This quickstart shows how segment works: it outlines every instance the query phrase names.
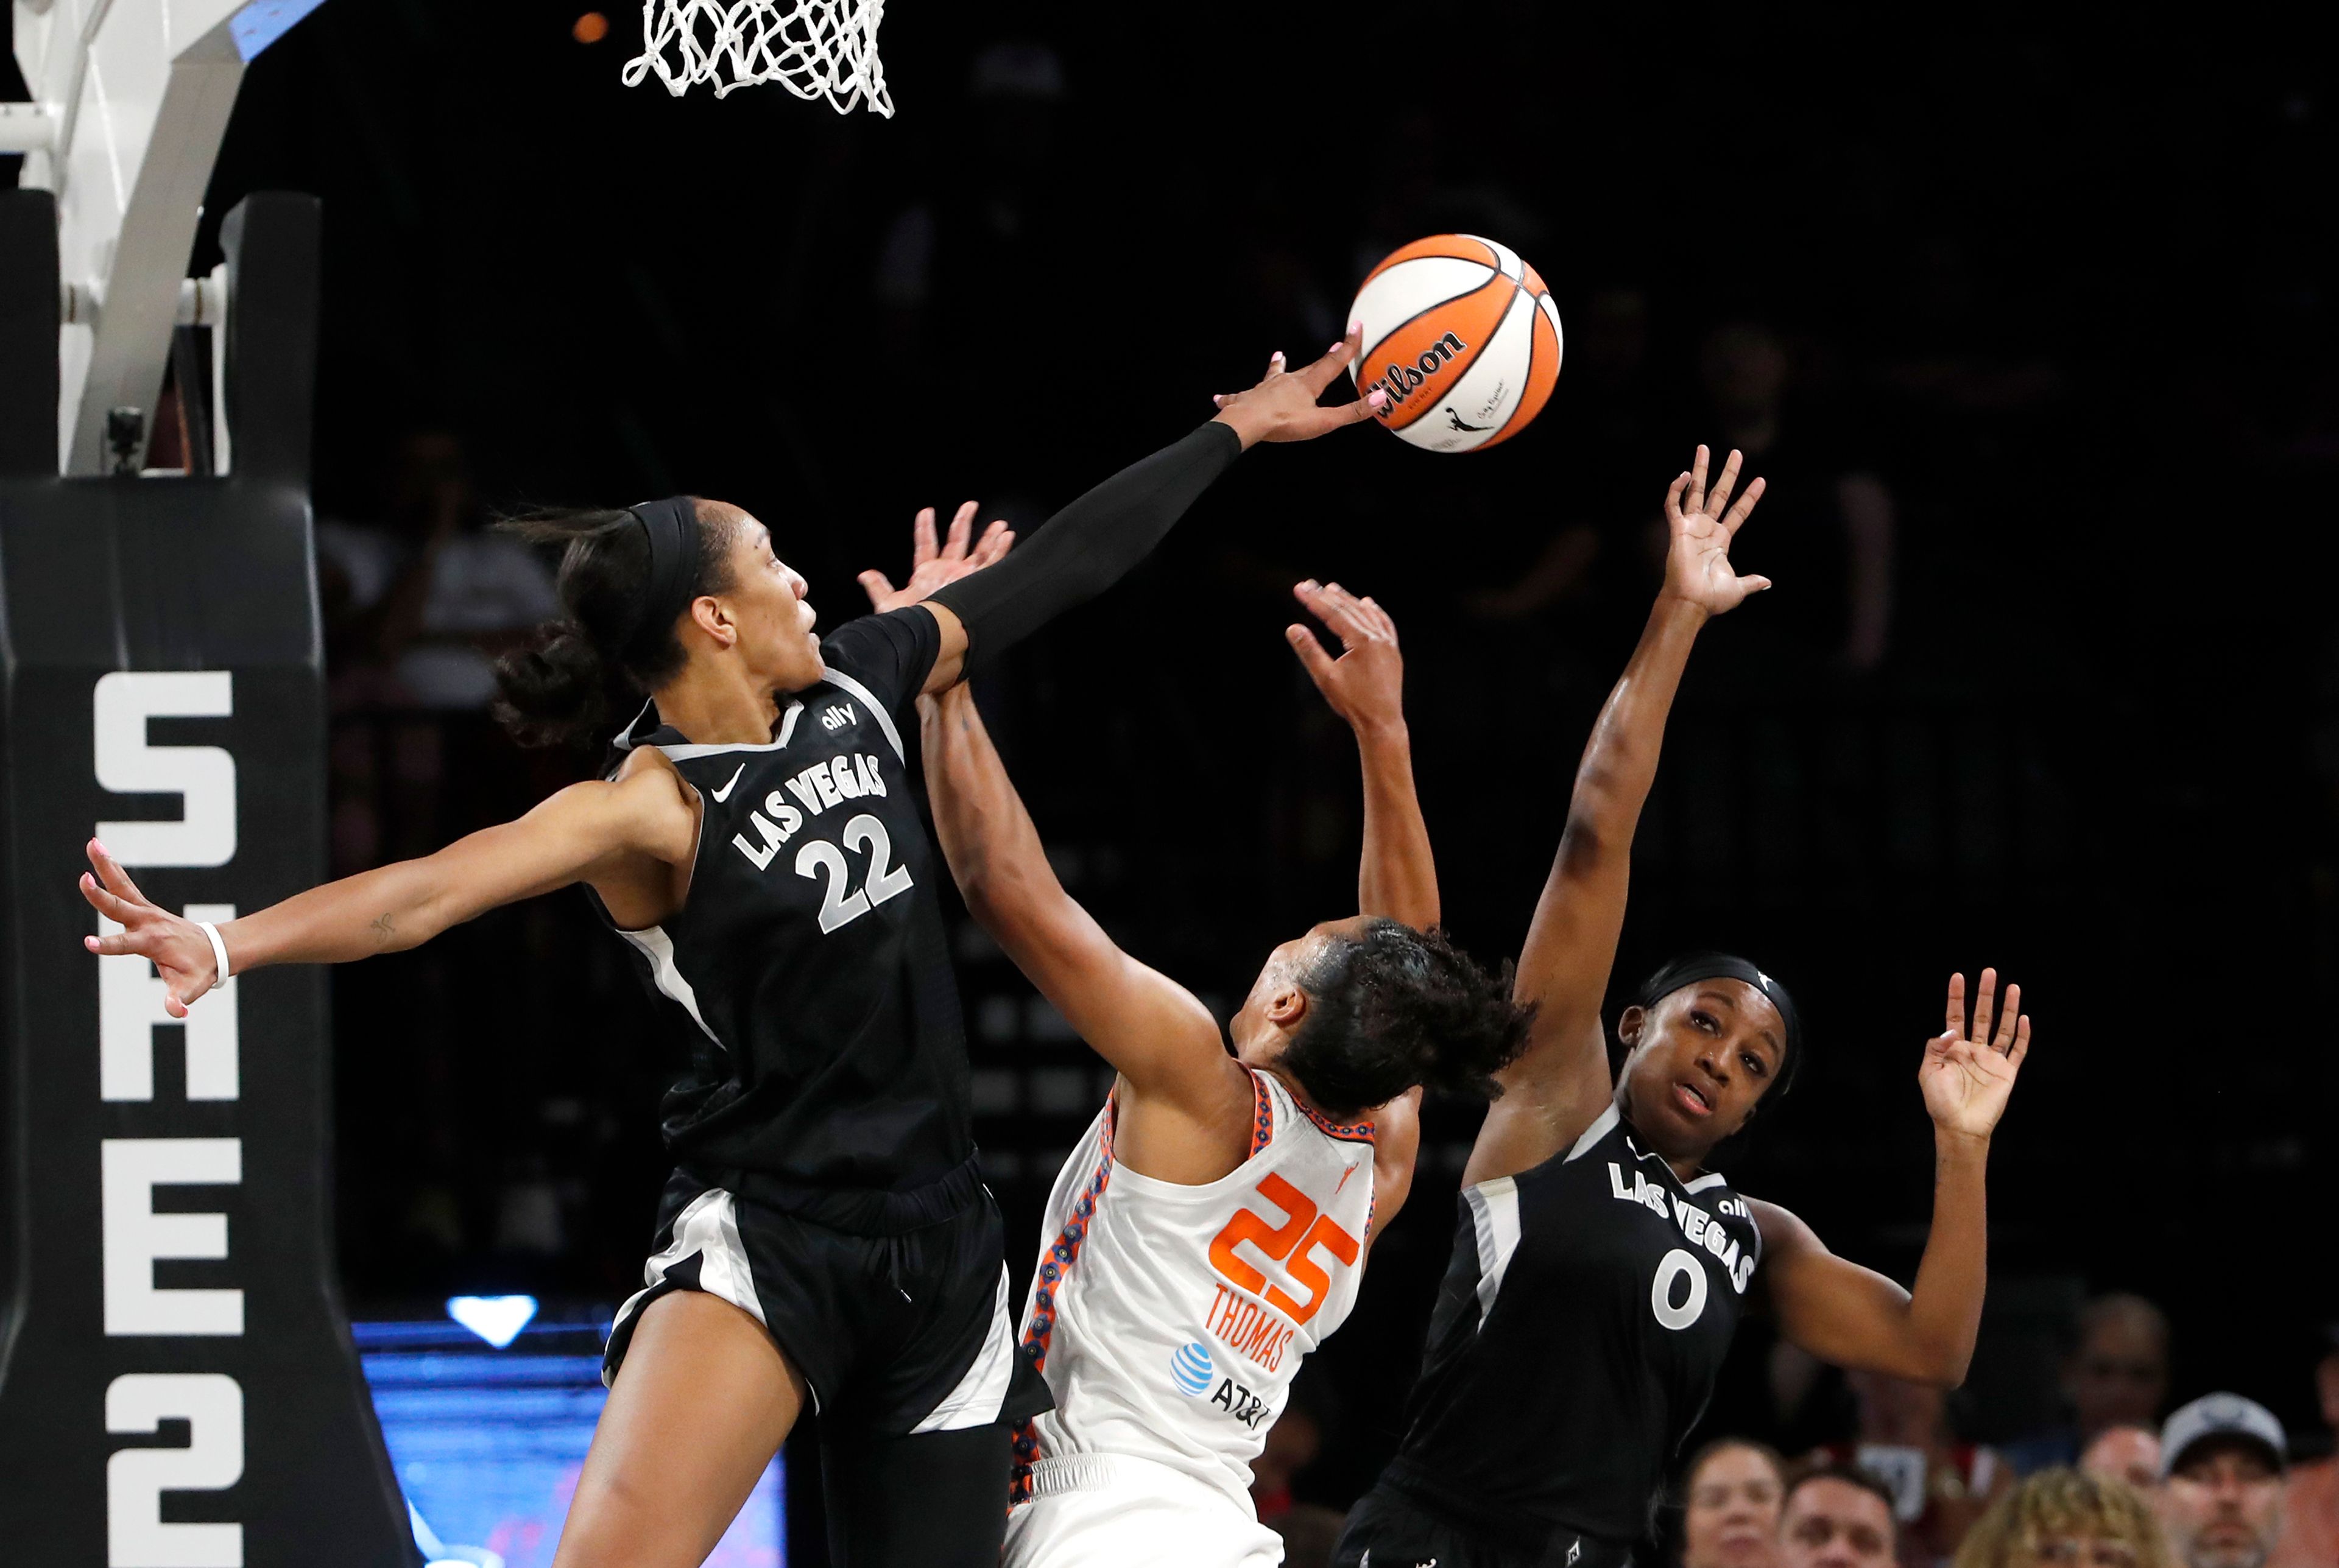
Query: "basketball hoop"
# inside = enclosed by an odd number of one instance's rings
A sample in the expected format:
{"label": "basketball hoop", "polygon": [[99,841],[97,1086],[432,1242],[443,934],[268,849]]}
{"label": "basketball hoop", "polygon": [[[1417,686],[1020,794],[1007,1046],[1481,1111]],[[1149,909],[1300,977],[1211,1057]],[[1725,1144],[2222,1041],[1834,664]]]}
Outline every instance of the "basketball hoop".
{"label": "basketball hoop", "polygon": [[885,0],[644,0],[644,53],[625,65],[620,76],[626,86],[638,85],[653,70],[672,95],[682,96],[691,85],[712,82],[718,99],[742,86],[775,82],[802,99],[824,99],[840,113],[863,104],[884,117],[893,114],[876,42]]}

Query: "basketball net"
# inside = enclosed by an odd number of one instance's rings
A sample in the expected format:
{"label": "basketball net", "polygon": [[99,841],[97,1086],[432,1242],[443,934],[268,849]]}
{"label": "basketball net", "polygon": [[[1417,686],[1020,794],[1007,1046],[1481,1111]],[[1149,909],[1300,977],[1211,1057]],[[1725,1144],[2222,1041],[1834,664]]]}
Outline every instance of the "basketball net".
{"label": "basketball net", "polygon": [[624,66],[620,78],[627,87],[638,85],[653,70],[672,95],[682,96],[691,85],[714,82],[718,99],[743,86],[775,82],[804,100],[824,99],[841,113],[863,104],[884,117],[893,114],[876,42],[885,0],[643,0],[645,52]]}

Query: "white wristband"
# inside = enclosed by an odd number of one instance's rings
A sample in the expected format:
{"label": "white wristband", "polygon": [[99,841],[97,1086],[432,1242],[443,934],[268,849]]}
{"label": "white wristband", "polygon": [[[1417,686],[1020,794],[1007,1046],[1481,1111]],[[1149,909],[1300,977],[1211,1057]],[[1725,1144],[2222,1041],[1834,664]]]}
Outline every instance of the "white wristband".
{"label": "white wristband", "polygon": [[231,971],[228,954],[223,940],[216,925],[210,922],[198,922],[199,925],[208,938],[214,954],[216,969],[212,988],[216,989],[230,978]]}

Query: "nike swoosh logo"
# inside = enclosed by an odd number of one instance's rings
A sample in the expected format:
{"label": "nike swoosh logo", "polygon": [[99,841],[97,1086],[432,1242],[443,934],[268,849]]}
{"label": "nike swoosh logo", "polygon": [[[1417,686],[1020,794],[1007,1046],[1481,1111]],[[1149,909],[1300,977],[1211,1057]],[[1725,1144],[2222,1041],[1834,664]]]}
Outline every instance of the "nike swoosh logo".
{"label": "nike swoosh logo", "polygon": [[711,798],[717,804],[724,803],[732,792],[744,771],[745,764],[743,761],[724,786],[711,792]]}

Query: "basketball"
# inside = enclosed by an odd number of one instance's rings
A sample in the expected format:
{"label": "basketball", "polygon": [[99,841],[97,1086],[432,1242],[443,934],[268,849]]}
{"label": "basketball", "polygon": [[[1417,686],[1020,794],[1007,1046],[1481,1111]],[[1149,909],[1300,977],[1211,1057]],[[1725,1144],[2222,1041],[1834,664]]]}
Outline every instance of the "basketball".
{"label": "basketball", "polygon": [[1495,241],[1458,233],[1417,240],[1389,255],[1367,275],[1348,318],[1362,324],[1362,349],[1350,370],[1361,391],[1386,390],[1388,406],[1377,416],[1382,424],[1413,445],[1441,452],[1480,450],[1496,445],[1524,429],[1543,409],[1559,373],[1564,341],[1557,311],[1540,276],[1515,251]]}

